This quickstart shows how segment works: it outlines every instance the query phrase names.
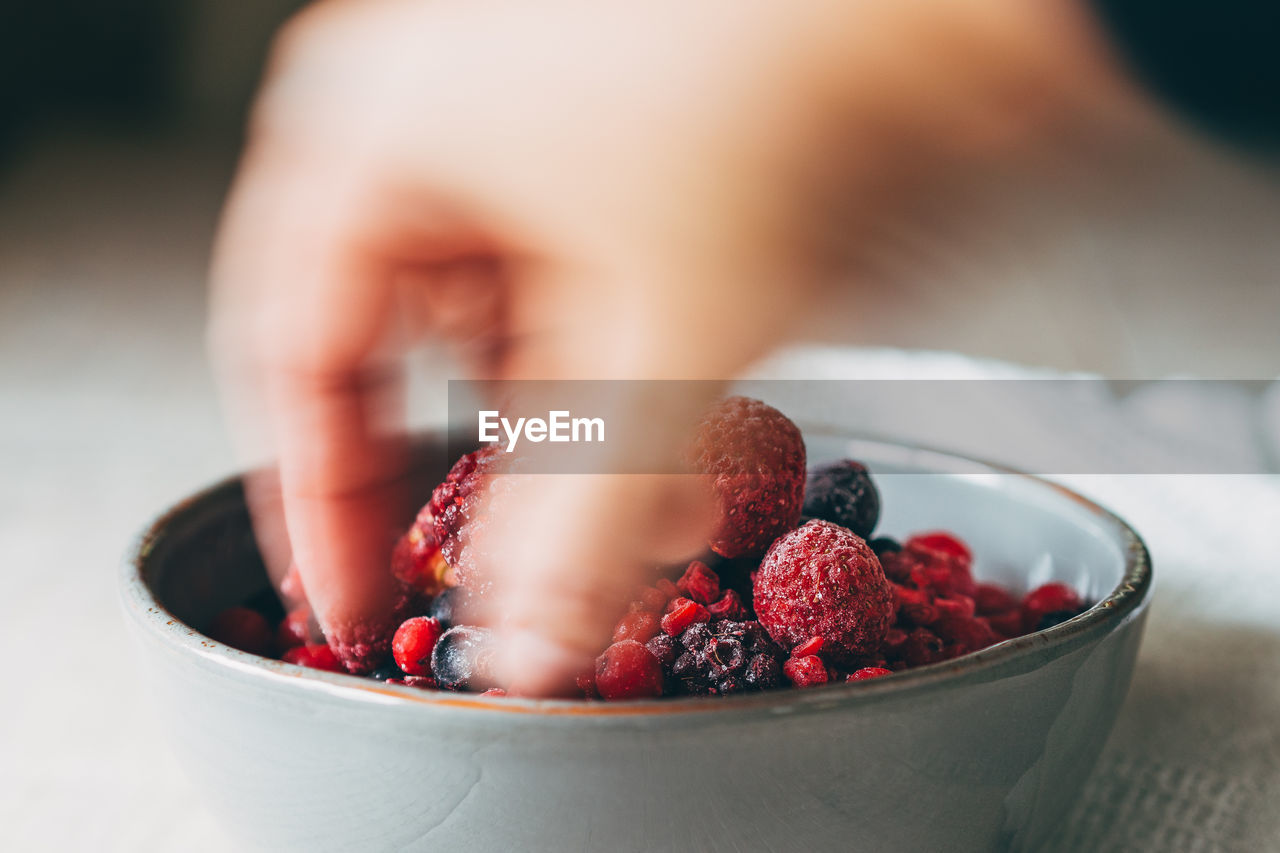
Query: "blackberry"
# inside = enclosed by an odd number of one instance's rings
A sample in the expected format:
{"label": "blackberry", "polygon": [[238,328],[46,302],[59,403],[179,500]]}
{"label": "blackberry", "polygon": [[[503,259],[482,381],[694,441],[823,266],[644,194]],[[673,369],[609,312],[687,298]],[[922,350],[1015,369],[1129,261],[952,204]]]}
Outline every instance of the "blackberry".
{"label": "blackberry", "polygon": [[865,466],[855,461],[847,459],[810,469],[806,483],[803,510],[805,516],[825,520],[846,528],[862,538],[869,537],[878,522],[880,511],[880,499],[878,491]]}
{"label": "blackberry", "polygon": [[770,639],[759,622],[749,621],[718,620],[710,623],[695,624],[682,633],[678,641],[671,637],[650,648],[669,674],[669,686],[677,691],[694,695],[721,694],[768,689],[780,685],[781,662],[785,655]]}

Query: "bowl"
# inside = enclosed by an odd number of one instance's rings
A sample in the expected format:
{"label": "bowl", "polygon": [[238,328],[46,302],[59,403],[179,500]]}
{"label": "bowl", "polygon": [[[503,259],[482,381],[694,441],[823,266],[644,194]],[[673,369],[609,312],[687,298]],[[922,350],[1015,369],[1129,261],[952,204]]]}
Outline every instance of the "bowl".
{"label": "bowl", "polygon": [[[229,648],[199,633],[216,613],[268,589],[239,480],[227,481],[181,503],[147,529],[124,566],[122,593],[157,699],[180,757],[216,815],[248,845],[273,850],[644,851],[1017,850],[1038,848],[1067,813],[1107,738],[1130,681],[1151,589],[1150,557],[1136,533],[1116,516],[1069,490],[1035,477],[930,450],[807,431],[810,461],[848,457],[864,460],[876,475],[885,507],[878,532],[897,536],[924,529],[950,528],[972,543],[977,575],[1023,589],[1054,579],[1070,583],[1096,605],[1066,623],[959,658],[865,682],[748,695],[609,703],[502,698],[419,690],[267,660]],[[433,484],[448,468],[442,451],[423,475]]]}

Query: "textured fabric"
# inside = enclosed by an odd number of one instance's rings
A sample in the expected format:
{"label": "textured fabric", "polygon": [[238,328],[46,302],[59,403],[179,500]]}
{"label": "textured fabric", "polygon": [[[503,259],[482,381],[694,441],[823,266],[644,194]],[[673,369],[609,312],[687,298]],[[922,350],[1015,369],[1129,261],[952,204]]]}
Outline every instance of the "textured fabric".
{"label": "textured fabric", "polygon": [[[1131,690],[1108,745],[1052,851],[1145,851],[1168,853],[1276,850],[1280,839],[1280,745],[1280,573],[1280,474],[1252,475],[1076,475],[1057,478],[1117,512],[1137,529],[1151,548],[1157,583],[1147,630]],[[772,378],[1013,378],[1057,375],[945,354],[807,348],[787,353],[760,366],[755,375]],[[1170,426],[1146,413],[1167,410],[1133,394],[1121,404],[1101,393],[1095,398],[1097,430],[1090,436],[1061,436],[1062,441],[1100,441],[1099,457],[1137,452],[1180,454],[1189,451]],[[1261,408],[1230,399],[1187,401],[1212,409],[1221,427],[1257,441],[1246,452],[1273,459],[1280,435],[1280,387]],[[860,410],[857,402],[832,395],[796,415],[837,419],[855,430],[877,416]],[[957,448],[991,457],[991,446]],[[1052,429],[1052,413],[1042,413],[1041,429]],[[1016,452],[998,460],[1017,465]]]}

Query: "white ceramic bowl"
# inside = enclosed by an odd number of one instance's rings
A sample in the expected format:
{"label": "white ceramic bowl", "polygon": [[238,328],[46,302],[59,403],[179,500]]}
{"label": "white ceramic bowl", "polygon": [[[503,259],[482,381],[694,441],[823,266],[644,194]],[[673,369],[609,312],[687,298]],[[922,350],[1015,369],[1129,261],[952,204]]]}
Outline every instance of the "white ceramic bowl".
{"label": "white ceramic bowl", "polygon": [[[245,843],[269,850],[644,851],[976,851],[1036,848],[1068,810],[1105,741],[1126,692],[1140,640],[1152,580],[1147,550],[1127,524],[1076,494],[1035,478],[920,449],[807,433],[810,462],[845,456],[865,460],[876,474],[885,507],[878,532],[894,536],[939,527],[956,531],[975,548],[977,574],[1024,589],[1049,580],[1067,581],[1098,604],[1069,622],[964,657],[867,682],[737,696],[612,703],[519,700],[425,691],[297,667],[235,651],[198,633],[216,613],[267,587],[238,480],[220,484],[171,510],[147,530],[124,567],[123,595],[179,752],[210,805]],[[448,462],[438,453],[433,474],[438,479]]]}

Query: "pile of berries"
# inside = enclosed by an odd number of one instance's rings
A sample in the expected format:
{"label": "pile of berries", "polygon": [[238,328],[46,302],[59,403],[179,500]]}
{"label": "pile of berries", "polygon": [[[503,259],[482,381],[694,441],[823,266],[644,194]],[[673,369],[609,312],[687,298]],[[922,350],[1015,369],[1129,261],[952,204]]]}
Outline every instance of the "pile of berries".
{"label": "pile of berries", "polygon": [[[713,480],[720,513],[706,555],[636,591],[592,670],[581,674],[576,684],[583,697],[614,700],[683,695],[718,695],[870,679],[964,655],[1014,637],[1051,627],[1082,612],[1086,605],[1072,588],[1062,583],[1047,583],[1020,597],[998,585],[975,580],[971,549],[955,535],[938,530],[900,540],[872,537],[879,519],[880,495],[865,465],[846,459],[806,471],[805,447],[798,428],[780,412],[759,401],[731,397],[707,414],[694,441],[693,465]],[[487,592],[471,551],[475,531],[493,514],[498,455],[491,447],[461,457],[393,552],[391,572],[423,605],[419,614],[401,623],[391,643],[392,658],[367,675],[380,680],[428,689],[463,690],[502,696],[492,673],[493,643],[489,628],[464,623],[466,597]],[[340,663],[319,635],[304,602],[271,624],[260,609],[235,607],[217,616],[210,635],[237,648],[316,668],[341,671]]]}

